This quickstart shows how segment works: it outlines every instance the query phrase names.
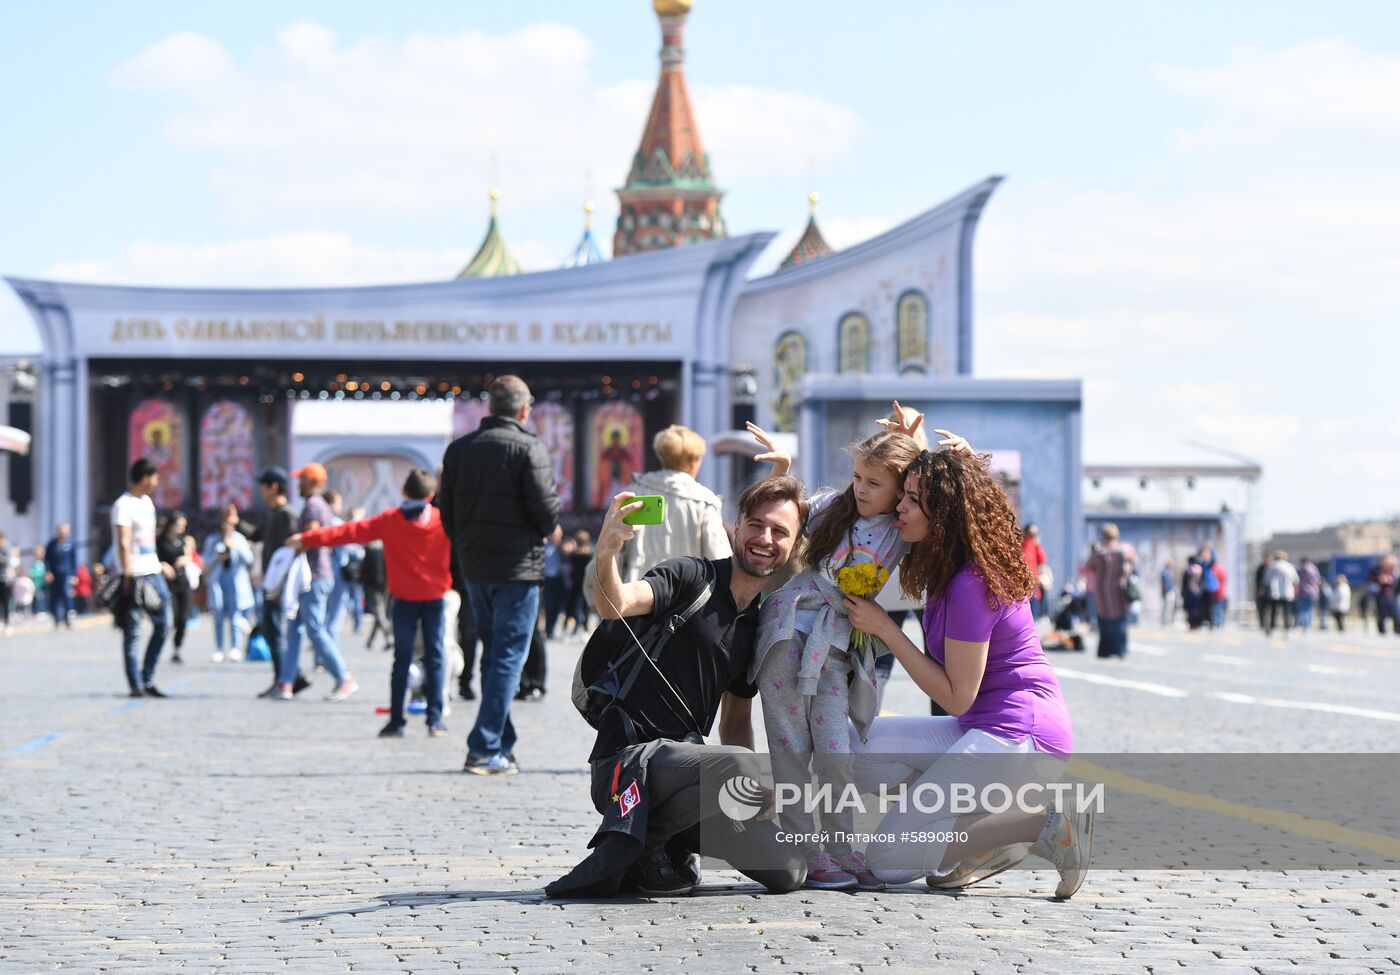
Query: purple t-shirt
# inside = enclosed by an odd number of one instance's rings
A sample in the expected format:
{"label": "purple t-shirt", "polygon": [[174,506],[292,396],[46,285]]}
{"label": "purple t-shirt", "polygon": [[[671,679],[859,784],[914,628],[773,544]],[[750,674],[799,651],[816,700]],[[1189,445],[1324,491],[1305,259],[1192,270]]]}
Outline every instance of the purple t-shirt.
{"label": "purple t-shirt", "polygon": [[[319,494],[306,498],[298,520],[298,532],[305,532],[312,523],[318,523],[322,527],[332,526],[334,517],[329,504]],[[306,549],[306,554],[313,577],[318,580],[333,579],[331,549],[324,547]]]}
{"label": "purple t-shirt", "polygon": [[945,637],[971,643],[989,642],[985,672],[973,705],[958,719],[964,731],[978,729],[1018,742],[1030,736],[1037,750],[1067,757],[1072,749],[1071,723],[1060,685],[1042,647],[1027,600],[993,609],[988,606],[989,592],[981,575],[969,564],[955,574],[942,597],[930,601],[924,610],[925,652],[943,665]]}

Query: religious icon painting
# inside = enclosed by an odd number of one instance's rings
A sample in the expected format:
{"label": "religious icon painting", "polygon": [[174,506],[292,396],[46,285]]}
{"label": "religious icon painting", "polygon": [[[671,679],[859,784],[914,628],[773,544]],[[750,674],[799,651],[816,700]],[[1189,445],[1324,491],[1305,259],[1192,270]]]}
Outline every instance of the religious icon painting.
{"label": "religious icon painting", "polygon": [[780,432],[795,432],[797,427],[797,414],[795,396],[796,387],[806,373],[808,366],[808,349],[806,337],[797,331],[788,331],[779,336],[774,349],[774,381],[775,395],[771,403],[774,429]]}
{"label": "religious icon painting", "polygon": [[533,408],[529,425],[545,445],[550,455],[557,493],[563,510],[572,510],[574,505],[575,441],[575,426],[572,414],[568,408],[557,402],[543,402]]}
{"label": "religious icon painting", "polygon": [[592,416],[588,475],[589,495],[595,509],[605,508],[612,497],[619,492],[630,488],[634,474],[643,471],[643,422],[640,412],[630,403],[619,401],[609,401],[598,406]]}
{"label": "religious icon painting", "polygon": [[222,400],[210,405],[205,411],[200,424],[199,442],[200,480],[200,508],[207,511],[232,503],[243,509],[251,506],[255,464],[253,420],[244,407],[234,401]]}
{"label": "religious icon painting", "polygon": [[489,415],[489,408],[487,402],[474,396],[470,398],[456,398],[453,407],[453,435],[454,439],[476,431],[479,427],[482,420]]}
{"label": "religious icon painting", "polygon": [[129,464],[144,456],[157,466],[159,480],[151,501],[160,509],[180,508],[184,501],[186,481],[184,458],[186,447],[183,417],[175,405],[161,399],[148,399],[139,403],[130,416],[128,427]]}

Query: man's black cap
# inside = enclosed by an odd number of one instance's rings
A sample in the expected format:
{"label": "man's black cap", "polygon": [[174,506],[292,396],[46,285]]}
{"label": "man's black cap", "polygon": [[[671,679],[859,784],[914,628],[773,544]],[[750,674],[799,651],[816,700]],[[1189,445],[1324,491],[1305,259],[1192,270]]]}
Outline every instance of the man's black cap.
{"label": "man's black cap", "polygon": [[284,467],[273,466],[266,469],[258,476],[258,484],[276,484],[285,490],[289,486],[289,475]]}

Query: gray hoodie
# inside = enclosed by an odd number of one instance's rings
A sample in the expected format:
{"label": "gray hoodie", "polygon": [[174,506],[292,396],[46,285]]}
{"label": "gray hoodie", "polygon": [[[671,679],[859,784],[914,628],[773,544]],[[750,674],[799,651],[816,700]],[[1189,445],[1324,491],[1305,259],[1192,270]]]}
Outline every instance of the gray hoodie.
{"label": "gray hoodie", "polygon": [[663,525],[640,527],[637,536],[626,544],[618,560],[622,581],[634,581],[641,578],[647,569],[667,559],[687,556],[708,559],[723,559],[732,556],[731,547],[723,524],[721,499],[686,473],[673,470],[662,470],[636,475],[630,490],[639,495],[662,495],[665,499],[665,521]]}

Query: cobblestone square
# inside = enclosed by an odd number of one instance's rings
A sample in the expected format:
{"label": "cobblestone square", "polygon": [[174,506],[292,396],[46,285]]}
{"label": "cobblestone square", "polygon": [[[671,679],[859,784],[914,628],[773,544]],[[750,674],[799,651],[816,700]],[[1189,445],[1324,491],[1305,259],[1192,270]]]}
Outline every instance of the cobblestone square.
{"label": "cobblestone square", "polygon": [[[387,702],[388,654],[365,651],[348,631],[343,642],[365,690],[344,704],[325,703],[326,676],[292,704],[253,700],[267,680],[266,664],[209,663],[207,628],[192,633],[184,667],[163,663],[158,678],[171,700],[126,700],[116,635],[105,623],[86,621],[76,631],[18,633],[0,643],[5,719],[0,747],[4,850],[0,971],[416,972],[718,971],[1227,972],[1390,972],[1400,965],[1395,909],[1400,897],[1400,869],[1382,872],[1096,871],[1072,902],[1055,903],[1048,871],[1014,871],[961,894],[935,893],[918,884],[869,895],[809,891],[771,897],[736,873],[710,871],[696,896],[671,900],[549,902],[540,888],[576,863],[596,822],[587,795],[588,730],[567,703],[567,685],[580,640],[551,644],[551,693],[541,704],[516,704],[522,774],[505,780],[466,776],[460,771],[474,704],[454,701],[448,739],[429,739],[419,718],[404,740],[377,740],[375,706]],[[1273,645],[1252,633],[1144,632],[1127,661],[1099,661],[1090,654],[1054,654],[1084,751],[1394,751],[1400,742],[1400,640],[1320,634]],[[916,714],[923,705],[911,683],[898,674],[886,700],[887,710]]]}

